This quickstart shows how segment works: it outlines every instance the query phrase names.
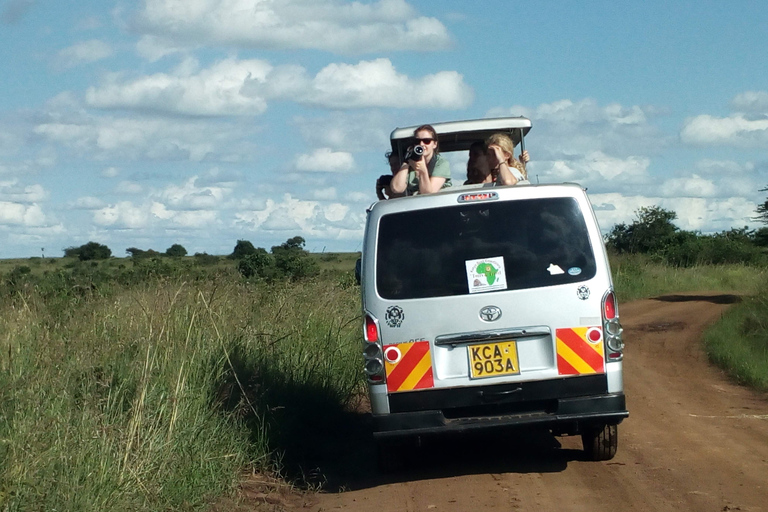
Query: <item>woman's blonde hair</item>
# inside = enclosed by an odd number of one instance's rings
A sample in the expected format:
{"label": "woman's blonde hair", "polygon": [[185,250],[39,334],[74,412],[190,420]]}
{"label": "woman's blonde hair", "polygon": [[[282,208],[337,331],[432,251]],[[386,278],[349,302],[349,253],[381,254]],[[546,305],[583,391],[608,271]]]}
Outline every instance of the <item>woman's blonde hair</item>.
{"label": "woman's blonde hair", "polygon": [[514,147],[515,145],[512,139],[507,135],[503,133],[497,133],[490,136],[486,141],[486,147],[493,145],[497,145],[504,151],[510,155],[506,163],[510,166],[518,169],[526,180],[527,178],[527,173],[523,164],[514,158]]}

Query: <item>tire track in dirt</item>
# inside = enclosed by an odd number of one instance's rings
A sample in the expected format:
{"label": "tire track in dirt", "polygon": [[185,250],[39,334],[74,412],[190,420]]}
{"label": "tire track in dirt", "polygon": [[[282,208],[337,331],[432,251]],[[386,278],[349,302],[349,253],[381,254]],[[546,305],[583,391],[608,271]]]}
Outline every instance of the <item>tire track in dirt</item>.
{"label": "tire track in dirt", "polygon": [[619,426],[619,448],[615,459],[605,462],[583,461],[580,438],[554,438],[544,435],[490,435],[429,440],[413,453],[405,470],[394,475],[378,475],[370,442],[360,443],[351,438],[348,445],[337,447],[340,459],[330,466],[328,490],[292,507],[314,512],[340,510],[385,512],[390,511],[549,510],[568,511],[768,511],[768,398],[730,383],[724,374],[709,364],[701,346],[701,333],[739,298],[720,294],[669,295],[623,304],[620,310],[626,340],[625,387],[630,417]]}

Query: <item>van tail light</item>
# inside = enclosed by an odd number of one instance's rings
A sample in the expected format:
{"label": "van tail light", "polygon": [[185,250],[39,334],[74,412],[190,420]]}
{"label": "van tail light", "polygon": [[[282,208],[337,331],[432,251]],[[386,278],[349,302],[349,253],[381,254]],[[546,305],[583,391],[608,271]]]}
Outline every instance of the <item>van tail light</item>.
{"label": "van tail light", "polygon": [[618,307],[616,297],[613,290],[609,290],[603,298],[602,305],[602,317],[603,329],[606,346],[606,362],[619,361],[623,359],[623,354],[624,344],[622,336],[623,330],[619,321]]}
{"label": "van tail light", "polygon": [[364,343],[363,354],[364,362],[363,369],[370,383],[375,384],[380,384],[385,382],[385,371],[383,353],[379,333],[378,323],[375,318],[366,313],[364,323]]}
{"label": "van tail light", "polygon": [[379,341],[378,328],[376,321],[369,315],[365,315],[365,340],[370,343],[375,343]]}

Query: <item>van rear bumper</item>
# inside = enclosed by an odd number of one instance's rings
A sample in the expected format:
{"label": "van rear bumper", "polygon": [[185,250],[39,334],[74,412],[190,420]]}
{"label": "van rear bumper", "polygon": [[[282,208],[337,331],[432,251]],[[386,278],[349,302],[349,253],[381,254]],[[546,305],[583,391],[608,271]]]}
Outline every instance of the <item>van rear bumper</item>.
{"label": "van rear bumper", "polygon": [[620,393],[549,400],[523,407],[520,412],[514,412],[514,408],[507,410],[495,408],[474,408],[466,410],[466,415],[456,411],[427,410],[393,413],[382,415],[373,415],[374,425],[374,437],[378,439],[396,437],[467,431],[482,429],[509,427],[533,427],[552,430],[559,434],[579,434],[591,428],[607,424],[618,424],[629,415],[625,403],[625,395]]}

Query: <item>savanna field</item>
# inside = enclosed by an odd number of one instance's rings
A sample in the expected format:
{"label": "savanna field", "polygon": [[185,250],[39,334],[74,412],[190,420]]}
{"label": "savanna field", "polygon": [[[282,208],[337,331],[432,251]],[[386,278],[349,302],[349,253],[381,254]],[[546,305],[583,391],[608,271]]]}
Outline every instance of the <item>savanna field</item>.
{"label": "savanna field", "polygon": [[[0,503],[1,510],[204,510],[220,496],[235,495],[244,473],[254,471],[276,474],[299,486],[322,486],[323,476],[312,463],[324,449],[323,441],[344,435],[347,412],[357,407],[364,389],[360,364],[360,299],[353,272],[357,254],[306,255],[286,262],[265,253],[244,261],[215,257],[150,257],[80,261],[75,258],[8,260],[0,262]],[[703,340],[712,360],[726,368],[740,382],[768,391],[768,267],[761,263],[698,264],[676,267],[645,254],[611,256],[615,285],[621,302],[670,292],[715,291],[742,294],[743,298]]]}

